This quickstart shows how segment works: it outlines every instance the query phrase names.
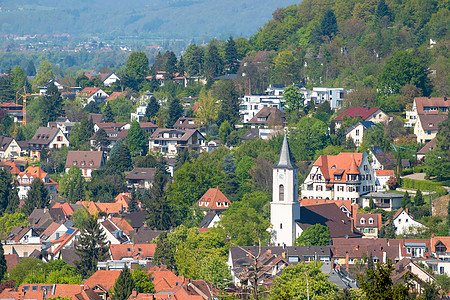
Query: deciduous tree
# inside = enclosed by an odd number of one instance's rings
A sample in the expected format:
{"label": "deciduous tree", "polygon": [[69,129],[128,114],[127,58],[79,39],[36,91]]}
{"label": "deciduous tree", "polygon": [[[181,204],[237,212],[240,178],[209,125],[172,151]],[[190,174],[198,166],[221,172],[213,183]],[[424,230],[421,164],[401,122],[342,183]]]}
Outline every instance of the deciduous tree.
{"label": "deciduous tree", "polygon": [[325,246],[329,245],[331,237],[330,232],[328,227],[320,224],[314,224],[309,227],[303,231],[299,237],[295,241],[295,245],[302,246]]}

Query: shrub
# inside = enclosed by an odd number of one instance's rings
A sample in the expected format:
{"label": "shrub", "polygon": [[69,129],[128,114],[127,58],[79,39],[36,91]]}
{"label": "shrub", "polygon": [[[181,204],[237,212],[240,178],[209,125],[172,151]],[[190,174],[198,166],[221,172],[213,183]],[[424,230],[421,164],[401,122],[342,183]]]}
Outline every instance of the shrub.
{"label": "shrub", "polygon": [[426,191],[433,191],[437,192],[440,196],[447,194],[447,193],[446,189],[442,187],[440,183],[433,182],[428,180],[415,180],[407,178],[402,178],[401,181],[401,186],[404,188],[421,189],[419,190]]}

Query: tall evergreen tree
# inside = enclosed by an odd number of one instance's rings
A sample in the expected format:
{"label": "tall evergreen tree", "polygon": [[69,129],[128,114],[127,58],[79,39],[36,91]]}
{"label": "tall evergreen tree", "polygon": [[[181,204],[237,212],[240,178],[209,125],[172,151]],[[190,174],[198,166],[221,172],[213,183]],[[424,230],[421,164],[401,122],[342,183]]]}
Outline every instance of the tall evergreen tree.
{"label": "tall evergreen tree", "polygon": [[407,192],[403,195],[401,203],[401,207],[405,209],[405,208],[411,204],[411,199],[408,192]]}
{"label": "tall evergreen tree", "polygon": [[229,71],[229,73],[233,74],[236,73],[239,67],[238,62],[238,55],[237,48],[235,42],[231,36],[230,36],[225,45],[225,63]]}
{"label": "tall evergreen tree", "polygon": [[173,271],[177,273],[176,261],[175,259],[173,250],[171,246],[170,247],[170,242],[166,231],[164,231],[158,236],[157,240],[157,244],[154,256],[154,260],[155,262],[158,266],[165,265],[168,269]]}
{"label": "tall evergreen tree", "polygon": [[127,300],[131,294],[135,286],[130,270],[125,266],[117,278],[114,285],[114,292],[111,298],[113,300]]}
{"label": "tall evergreen tree", "polygon": [[185,72],[185,68],[184,63],[182,55],[179,60],[177,65],[177,69],[180,74],[181,75],[183,76]]}
{"label": "tall evergreen tree", "polygon": [[0,95],[2,95],[2,101],[5,102],[14,102],[15,100],[15,92],[11,84],[10,78],[7,76],[4,76],[0,77]]}
{"label": "tall evergreen tree", "polygon": [[223,62],[222,62],[218,49],[215,44],[210,42],[207,48],[205,56],[204,67],[204,71],[207,81],[207,86],[211,86],[217,76],[221,74]]}
{"label": "tall evergreen tree", "polygon": [[48,87],[45,97],[44,95],[41,102],[42,116],[42,125],[47,127],[47,123],[55,121],[59,116],[63,115],[64,110],[63,109],[63,105],[61,95],[57,87],[53,83]]}
{"label": "tall evergreen tree", "polygon": [[13,181],[11,174],[7,171],[1,168],[0,169],[0,216],[3,212],[14,213],[15,209],[18,208],[19,202],[17,191],[14,184],[11,184]]}
{"label": "tall evergreen tree", "polygon": [[113,164],[117,170],[117,171],[122,172],[129,171],[131,170],[133,165],[132,164],[131,154],[129,148],[124,142],[120,147],[118,154],[113,157],[111,157],[111,164]]}
{"label": "tall evergreen tree", "polygon": [[218,113],[218,124],[220,124],[226,120],[233,126],[239,121],[239,107],[240,103],[239,100],[239,96],[234,83],[230,80],[222,80],[214,85],[214,95],[220,102],[220,107]]}
{"label": "tall evergreen tree", "polygon": [[414,198],[414,205],[417,206],[421,206],[425,204],[423,197],[423,195],[420,189],[419,190],[418,189]]}
{"label": "tall evergreen tree", "polygon": [[95,146],[99,149],[101,150],[109,146],[110,142],[108,139],[108,137],[104,129],[102,128],[100,128],[95,134]]}
{"label": "tall evergreen tree", "polygon": [[169,118],[167,121],[167,123],[168,127],[172,127],[175,123],[183,114],[183,108],[178,98],[174,98],[169,104],[169,109],[168,114],[169,112]]}
{"label": "tall evergreen tree", "polygon": [[169,79],[172,79],[177,71],[177,59],[175,55],[172,51],[166,51],[165,55],[165,60],[164,71],[166,71],[166,75],[167,75]]}
{"label": "tall evergreen tree", "polygon": [[36,74],[36,69],[34,64],[32,60],[30,60],[27,65],[26,70],[26,75],[29,76],[35,76]]}
{"label": "tall evergreen tree", "polygon": [[79,272],[85,279],[96,271],[98,262],[106,260],[108,252],[108,245],[105,234],[97,221],[97,215],[89,215],[88,219],[83,224],[83,228],[80,228],[81,232],[75,251],[79,258],[79,260],[75,262],[77,268]]}
{"label": "tall evergreen tree", "polygon": [[128,131],[126,140],[129,148],[132,154],[135,155],[139,154],[140,155],[144,155],[147,151],[147,146],[148,144],[145,132],[144,131],[140,126],[140,125],[135,119],[131,124],[129,131]]}
{"label": "tall evergreen tree", "polygon": [[169,175],[167,172],[167,166],[164,160],[160,158],[156,169],[152,186],[149,190],[147,190],[143,196],[143,203],[148,213],[147,218],[147,223],[148,227],[160,230],[168,230],[176,225],[174,220],[172,204],[167,198],[166,190],[169,179]]}
{"label": "tall evergreen tree", "polygon": [[28,216],[36,208],[40,209],[50,206],[50,196],[48,190],[40,178],[35,178],[32,183],[30,189],[27,194],[27,198],[23,207],[23,209]]}
{"label": "tall evergreen tree", "polygon": [[377,8],[375,12],[375,20],[376,22],[380,22],[383,18],[383,17],[388,16],[389,18],[390,14],[389,7],[386,5],[385,0],[380,0],[377,6]]}
{"label": "tall evergreen tree", "polygon": [[129,212],[134,212],[139,210],[139,208],[137,202],[137,201],[139,198],[138,194],[139,194],[135,187],[133,186],[131,194],[131,197],[128,209]]}
{"label": "tall evergreen tree", "polygon": [[111,107],[107,104],[106,104],[105,108],[104,108],[102,120],[104,122],[113,122],[115,121],[113,112],[112,111]]}
{"label": "tall evergreen tree", "polygon": [[160,108],[160,105],[158,101],[155,97],[152,96],[150,99],[149,103],[147,105],[146,111],[144,116],[143,121],[149,122],[154,121]]}
{"label": "tall evergreen tree", "polygon": [[330,39],[338,32],[338,28],[336,18],[334,12],[330,9],[325,12],[320,25],[320,32],[322,36],[326,36]]}
{"label": "tall evergreen tree", "polygon": [[5,276],[5,275],[7,271],[7,265],[6,260],[4,254],[4,250],[3,245],[4,244],[0,243],[0,281],[2,281]]}

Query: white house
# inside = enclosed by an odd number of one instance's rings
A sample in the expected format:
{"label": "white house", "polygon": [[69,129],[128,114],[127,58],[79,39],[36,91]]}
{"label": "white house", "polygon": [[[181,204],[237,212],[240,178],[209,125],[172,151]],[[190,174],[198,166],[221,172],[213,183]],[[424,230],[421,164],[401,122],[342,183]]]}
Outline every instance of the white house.
{"label": "white house", "polygon": [[25,199],[29,190],[30,190],[32,182],[37,178],[40,178],[41,180],[47,188],[50,194],[56,194],[57,192],[56,188],[58,184],[50,178],[50,176],[39,167],[34,167],[30,166],[24,171],[19,173],[16,178],[18,183],[18,195],[20,199]]}
{"label": "white house", "polygon": [[364,208],[370,206],[370,201],[372,198],[373,204],[372,208],[377,209],[379,208],[388,211],[399,209],[401,206],[402,195],[400,194],[384,192],[372,192],[363,196],[362,196],[359,203],[359,207]]}
{"label": "white house", "polygon": [[150,151],[160,152],[161,154],[173,157],[177,155],[179,149],[188,148],[197,152],[201,152],[205,144],[205,138],[198,130],[194,129],[180,130],[182,129],[176,129],[158,128],[149,138],[149,147]]}
{"label": "white house", "polygon": [[340,200],[352,200],[352,203],[357,203],[360,196],[366,194],[375,190],[375,178],[369,162],[367,153],[343,153],[336,155],[321,155],[313,165],[310,172],[304,181],[302,191],[302,198],[317,199]]}
{"label": "white house", "polygon": [[358,117],[362,119],[362,121],[370,121],[374,123],[387,123],[389,120],[389,116],[380,109],[376,108],[367,107],[363,106],[364,107],[350,107],[334,119],[335,123],[337,129],[341,127],[344,116],[352,118],[356,118]]}
{"label": "white house", "polygon": [[405,127],[414,127],[420,114],[427,114],[436,115],[440,113],[446,114],[450,108],[450,101],[445,97],[416,97],[413,102],[412,110],[406,112],[406,120]]}
{"label": "white house", "polygon": [[346,140],[351,139],[353,140],[356,146],[360,146],[363,141],[364,133],[368,130],[372,129],[376,124],[370,121],[362,121],[355,125],[348,128],[347,127],[346,134]]}
{"label": "white house", "polygon": [[281,95],[277,96],[273,95],[246,95],[241,99],[240,112],[240,116],[244,123],[248,123],[259,111],[265,107],[273,107],[277,108],[281,111],[283,111],[282,103],[283,99]]}
{"label": "white house", "polygon": [[146,112],[147,106],[147,104],[145,104],[137,107],[136,112],[132,112],[131,115],[131,121],[137,120],[135,121],[141,122],[141,121],[144,116]]}
{"label": "white house", "polygon": [[422,114],[424,115],[418,115],[418,117],[414,127],[414,133],[417,137],[417,143],[427,143],[435,138],[439,129],[439,124],[447,119],[448,115],[444,114],[438,115]]}
{"label": "white house", "polygon": [[375,172],[375,179],[376,191],[384,191],[388,189],[387,184],[388,180],[392,177],[394,177],[394,170],[374,170]]}
{"label": "white house", "polygon": [[102,219],[104,220],[99,220],[100,227],[101,227],[106,236],[106,240],[111,244],[130,244],[131,242],[129,236],[125,234],[123,230],[121,229],[109,219]]}
{"label": "white house", "polygon": [[105,166],[105,159],[102,151],[69,151],[67,157],[65,167],[66,172],[68,172],[72,166],[76,166],[80,168],[82,172],[82,176],[86,178],[91,178],[93,170],[103,169]]}
{"label": "white house", "polygon": [[120,79],[115,73],[111,73],[105,77],[103,81],[103,84],[108,87],[109,87],[114,83],[121,80]]}
{"label": "white house", "polygon": [[424,228],[424,225],[414,220],[410,214],[408,213],[408,209],[404,210],[403,208],[400,208],[396,213],[393,218],[395,229],[396,227],[396,235],[409,234],[413,234],[417,233],[417,231]]}
{"label": "white house", "polygon": [[99,88],[93,87],[85,87],[78,95],[81,99],[84,107],[85,106],[94,101],[98,103],[100,103],[105,102],[105,101],[109,96],[106,92]]}
{"label": "white house", "polygon": [[39,127],[32,139],[28,142],[30,150],[30,156],[39,157],[41,149],[45,149],[49,150],[56,149],[60,149],[63,147],[69,147],[69,141],[60,128]]}
{"label": "white house", "polygon": [[9,160],[9,159],[13,160],[19,157],[21,152],[21,148],[15,139],[10,137],[0,136],[0,160]]}
{"label": "white house", "polygon": [[306,98],[307,102],[314,101],[314,104],[318,105],[322,104],[326,101],[329,101],[331,109],[336,110],[341,109],[343,101],[346,91],[344,88],[332,87],[314,87],[311,92],[303,93],[311,98]]}

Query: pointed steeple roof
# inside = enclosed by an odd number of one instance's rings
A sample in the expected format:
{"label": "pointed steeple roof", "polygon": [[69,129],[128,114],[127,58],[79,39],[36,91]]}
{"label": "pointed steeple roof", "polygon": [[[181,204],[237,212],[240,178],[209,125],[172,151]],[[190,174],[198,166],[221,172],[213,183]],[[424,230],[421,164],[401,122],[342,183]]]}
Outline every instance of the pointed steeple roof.
{"label": "pointed steeple roof", "polygon": [[286,135],[284,135],[284,139],[283,141],[281,150],[278,163],[273,167],[276,168],[293,169],[297,169],[297,167],[293,161],[292,162],[292,157]]}
{"label": "pointed steeple roof", "polygon": [[355,159],[354,155],[352,155],[350,168],[349,169],[347,172],[349,174],[360,174],[358,166],[355,160]]}

